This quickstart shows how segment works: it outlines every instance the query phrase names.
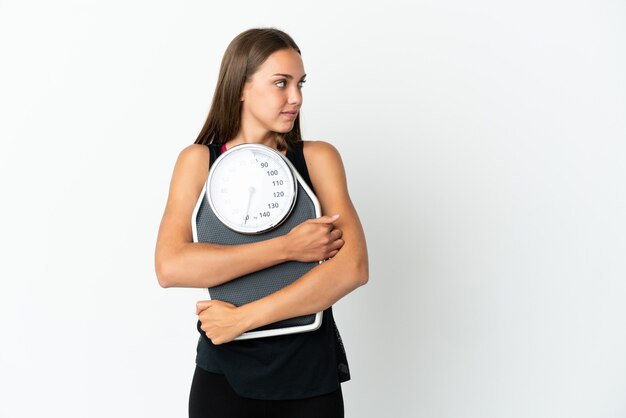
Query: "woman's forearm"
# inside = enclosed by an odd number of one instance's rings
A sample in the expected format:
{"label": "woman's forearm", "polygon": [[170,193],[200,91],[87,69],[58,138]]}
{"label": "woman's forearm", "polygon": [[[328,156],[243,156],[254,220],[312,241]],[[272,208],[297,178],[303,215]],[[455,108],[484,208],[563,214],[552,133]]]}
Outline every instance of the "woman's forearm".
{"label": "woman's forearm", "polygon": [[369,277],[366,251],[361,251],[361,256],[355,257],[348,240],[344,246],[335,257],[317,266],[288,286],[264,298],[240,307],[244,326],[243,332],[285,319],[310,314],[324,310],[358,287],[367,283]]}
{"label": "woman's forearm", "polygon": [[253,243],[238,245],[221,245],[209,243],[195,243],[173,238],[164,233],[162,237],[164,242],[169,240],[172,244],[162,245],[158,242],[155,258],[157,277],[162,287],[212,287],[240,277],[290,260],[306,262],[321,260],[335,256],[343,244],[342,231],[334,227],[333,223],[337,220],[338,216],[323,216],[319,218],[310,219],[293,228],[289,233],[281,236]]}
{"label": "woman's forearm", "polygon": [[287,251],[285,237],[281,236],[272,239],[249,244],[235,245],[221,245],[206,243],[186,243],[167,254],[157,258],[156,267],[157,278],[162,287],[181,287],[202,288],[215,286],[250,273],[264,269],[283,262],[287,260]]}

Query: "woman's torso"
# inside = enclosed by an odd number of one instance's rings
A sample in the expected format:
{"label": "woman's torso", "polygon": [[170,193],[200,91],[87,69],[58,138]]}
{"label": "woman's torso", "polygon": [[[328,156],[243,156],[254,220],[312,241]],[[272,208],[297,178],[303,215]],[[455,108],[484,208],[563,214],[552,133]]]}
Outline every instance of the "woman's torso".
{"label": "woman's torso", "polygon": [[[332,392],[337,389],[339,383],[351,379],[345,352],[333,318],[332,307],[324,311],[321,326],[317,331],[257,339],[238,341],[216,346],[206,337],[198,325],[198,329],[201,335],[197,347],[196,365],[207,371],[224,374],[235,391],[242,396],[261,399],[296,399],[310,397]],[[287,151],[286,155],[307,184],[314,191],[307,168],[303,150],[304,142],[299,142],[292,145]],[[212,162],[226,149],[219,145],[209,144]]]}

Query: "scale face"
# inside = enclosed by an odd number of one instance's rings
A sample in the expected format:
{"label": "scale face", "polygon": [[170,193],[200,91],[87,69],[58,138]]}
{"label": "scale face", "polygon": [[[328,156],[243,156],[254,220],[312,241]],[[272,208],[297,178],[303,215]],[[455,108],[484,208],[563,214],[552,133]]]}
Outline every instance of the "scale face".
{"label": "scale face", "polygon": [[215,214],[226,227],[244,234],[259,234],[275,228],[287,218],[293,209],[297,196],[297,183],[291,166],[283,155],[275,150],[266,146],[257,144],[243,144],[234,147],[222,154],[212,165],[207,182],[207,195],[209,203]]}

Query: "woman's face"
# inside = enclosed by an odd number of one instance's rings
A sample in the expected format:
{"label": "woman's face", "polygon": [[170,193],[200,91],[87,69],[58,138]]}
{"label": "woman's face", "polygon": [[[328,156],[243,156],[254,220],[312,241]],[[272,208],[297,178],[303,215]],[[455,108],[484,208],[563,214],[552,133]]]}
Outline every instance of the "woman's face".
{"label": "woman's face", "polygon": [[243,102],[241,120],[243,129],[264,135],[269,131],[284,133],[289,132],[292,128],[302,103],[302,94],[301,89],[305,76],[303,64],[301,57],[294,49],[289,48],[276,51],[269,56],[244,86],[241,98]]}

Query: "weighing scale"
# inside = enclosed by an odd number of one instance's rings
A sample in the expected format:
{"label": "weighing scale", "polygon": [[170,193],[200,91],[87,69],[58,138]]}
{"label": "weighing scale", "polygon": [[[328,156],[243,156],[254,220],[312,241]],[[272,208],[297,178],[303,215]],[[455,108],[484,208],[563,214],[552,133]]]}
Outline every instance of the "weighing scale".
{"label": "weighing scale", "polygon": [[[321,217],[319,200],[289,160],[278,151],[260,144],[243,144],[234,147],[221,154],[211,165],[209,175],[196,204],[192,217],[193,242],[205,242],[223,245],[236,245],[262,241],[287,234],[296,226],[309,219]],[[306,262],[288,261],[235,279],[223,284],[208,288],[210,298],[227,302],[239,306],[262,298],[277,291],[293,282],[321,262]],[[242,334],[236,340],[275,336],[316,330],[321,325],[322,311],[314,314],[283,320]]]}

